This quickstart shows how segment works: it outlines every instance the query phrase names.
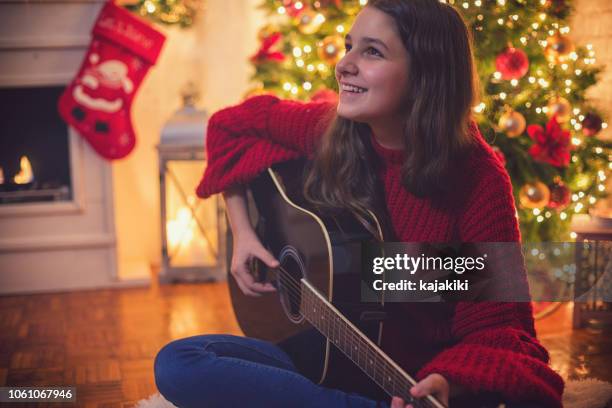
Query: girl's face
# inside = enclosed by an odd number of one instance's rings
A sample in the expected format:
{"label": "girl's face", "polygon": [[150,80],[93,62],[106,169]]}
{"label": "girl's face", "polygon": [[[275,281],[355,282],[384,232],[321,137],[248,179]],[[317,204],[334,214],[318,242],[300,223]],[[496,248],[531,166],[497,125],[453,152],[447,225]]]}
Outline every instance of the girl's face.
{"label": "girl's face", "polygon": [[346,53],[336,66],[335,72],[340,91],[337,114],[347,119],[370,124],[401,118],[406,110],[406,100],[408,81],[408,54],[402,42],[394,21],[389,15],[373,7],[365,7],[358,15],[350,31],[346,36]]}

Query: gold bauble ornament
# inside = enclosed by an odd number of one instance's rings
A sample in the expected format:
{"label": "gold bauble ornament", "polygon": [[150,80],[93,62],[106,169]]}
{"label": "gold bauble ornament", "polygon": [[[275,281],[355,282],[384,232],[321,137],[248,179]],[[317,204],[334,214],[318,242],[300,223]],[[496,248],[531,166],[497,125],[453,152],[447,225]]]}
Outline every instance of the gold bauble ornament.
{"label": "gold bauble ornament", "polygon": [[520,136],[524,131],[526,127],[526,121],[523,115],[519,112],[515,111],[509,108],[500,118],[498,123],[499,127],[507,136],[512,138]]}
{"label": "gold bauble ornament", "polygon": [[300,32],[308,35],[313,34],[318,31],[324,21],[324,17],[318,13],[312,10],[305,10],[298,16],[297,20],[297,25]]}
{"label": "gold bauble ornament", "polygon": [[572,108],[568,100],[560,96],[553,96],[549,101],[547,107],[547,115],[549,118],[556,114],[557,116],[557,120],[560,124],[569,121],[572,112]]}
{"label": "gold bauble ornament", "polygon": [[565,61],[569,56],[572,51],[574,51],[574,47],[573,43],[570,38],[564,35],[556,34],[547,38],[547,44],[544,51],[546,57],[550,62],[557,63]]}
{"label": "gold bauble ornament", "polygon": [[578,190],[582,190],[587,189],[592,182],[593,182],[592,177],[584,173],[577,175],[576,178],[575,185]]}
{"label": "gold bauble ornament", "polygon": [[318,50],[317,50],[319,58],[325,62],[330,65],[334,65],[343,57],[344,53],[344,41],[342,37],[338,35],[331,35],[324,38],[318,45]]}
{"label": "gold bauble ornament", "polygon": [[541,208],[547,205],[550,199],[550,191],[548,187],[543,183],[539,181],[535,181],[530,183],[525,184],[521,189],[519,193],[519,200],[521,205],[525,208],[535,209],[536,208]]}

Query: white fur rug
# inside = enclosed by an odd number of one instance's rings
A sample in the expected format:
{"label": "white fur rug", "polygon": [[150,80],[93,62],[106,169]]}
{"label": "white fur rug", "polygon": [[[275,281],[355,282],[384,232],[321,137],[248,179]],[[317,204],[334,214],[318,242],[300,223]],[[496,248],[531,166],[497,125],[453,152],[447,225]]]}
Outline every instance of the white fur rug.
{"label": "white fur rug", "polygon": [[[577,381],[567,381],[563,397],[563,404],[565,408],[605,408],[608,402],[612,401],[612,384],[595,379],[588,379]],[[139,401],[135,408],[176,408],[173,404],[164,399],[159,393],[155,393],[147,399]]]}
{"label": "white fur rug", "polygon": [[596,379],[586,379],[579,381],[567,381],[563,397],[563,404],[565,408],[602,408],[607,407],[609,402],[612,401],[612,384]]}

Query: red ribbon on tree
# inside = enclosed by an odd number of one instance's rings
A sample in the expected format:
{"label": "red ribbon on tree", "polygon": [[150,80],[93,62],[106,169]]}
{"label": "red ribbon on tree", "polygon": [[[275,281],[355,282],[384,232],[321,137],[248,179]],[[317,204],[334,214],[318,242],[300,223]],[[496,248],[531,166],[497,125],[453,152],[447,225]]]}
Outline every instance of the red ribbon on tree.
{"label": "red ribbon on tree", "polygon": [[276,61],[280,62],[284,60],[285,56],[282,52],[276,51],[271,51],[271,49],[274,45],[280,41],[281,37],[281,33],[276,32],[263,39],[261,46],[257,53],[249,59],[254,63],[260,63],[268,61]]}
{"label": "red ribbon on tree", "polygon": [[570,160],[570,152],[572,148],[570,141],[570,132],[562,129],[554,114],[551,118],[544,129],[539,125],[528,125],[527,132],[535,143],[529,150],[529,154],[537,161],[545,162],[557,167],[568,167]]}

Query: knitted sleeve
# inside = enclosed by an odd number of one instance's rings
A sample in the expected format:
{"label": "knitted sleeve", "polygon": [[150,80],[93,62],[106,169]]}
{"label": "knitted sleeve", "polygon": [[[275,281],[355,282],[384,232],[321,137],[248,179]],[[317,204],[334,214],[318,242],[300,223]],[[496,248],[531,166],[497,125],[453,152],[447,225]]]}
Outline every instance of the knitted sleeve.
{"label": "knitted sleeve", "polygon": [[206,167],[202,178],[195,192],[202,199],[225,190],[232,185],[246,183],[273,164],[311,154],[314,150],[317,142],[333,118],[334,105],[326,101],[305,103],[297,101],[283,100],[270,95],[254,96],[240,104],[217,111],[209,120],[206,137]]}
{"label": "knitted sleeve", "polygon": [[455,345],[444,350],[418,372],[416,376],[419,380],[433,373],[439,373],[452,383],[460,385],[469,393],[492,392],[498,393],[508,402],[534,402],[546,407],[562,407],[561,400],[564,384],[562,378],[548,366],[548,353],[524,325],[530,325],[531,313],[531,303],[492,303],[488,305],[475,303],[471,305],[458,303],[452,330],[458,341]]}
{"label": "knitted sleeve", "polygon": [[[536,338],[531,302],[459,302],[456,306],[451,331],[455,342],[453,346],[444,350],[418,372],[417,378],[421,379],[432,373],[439,373],[449,381],[462,386],[469,392],[476,393],[485,391],[499,393],[508,401],[534,401],[548,407],[561,407],[561,396],[564,385],[562,378],[548,366],[549,354]],[[517,242],[521,241],[515,210],[511,182],[506,171],[490,153],[479,162],[479,170],[476,174],[485,174],[476,185],[467,202],[459,223],[460,236],[463,242]],[[512,279],[524,280],[526,276],[516,276]]]}

